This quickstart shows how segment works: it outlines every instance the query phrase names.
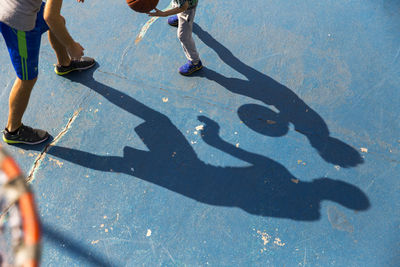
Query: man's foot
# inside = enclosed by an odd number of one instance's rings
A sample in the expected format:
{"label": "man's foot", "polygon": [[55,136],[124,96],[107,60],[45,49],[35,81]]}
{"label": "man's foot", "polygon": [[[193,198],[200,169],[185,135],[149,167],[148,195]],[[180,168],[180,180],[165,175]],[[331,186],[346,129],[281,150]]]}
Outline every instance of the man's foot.
{"label": "man's foot", "polygon": [[192,61],[189,60],[188,62],[179,68],[179,73],[186,76],[191,74],[203,68],[202,62],[200,60],[197,64],[193,64]]}
{"label": "man's foot", "polygon": [[63,66],[58,64],[55,66],[54,71],[59,75],[65,75],[73,71],[75,71],[79,70],[79,71],[88,69],[94,66],[95,65],[95,61],[93,58],[87,57],[82,57],[81,59],[77,60],[71,60],[71,62],[69,66]]}
{"label": "man's foot", "polygon": [[9,144],[20,144],[18,143],[33,145],[43,142],[49,138],[49,134],[45,131],[38,129],[34,129],[28,126],[22,125],[16,131],[11,133],[6,129],[3,132],[3,141]]}
{"label": "man's foot", "polygon": [[168,18],[168,24],[172,26],[177,27],[178,25],[178,16],[176,15],[174,15]]}

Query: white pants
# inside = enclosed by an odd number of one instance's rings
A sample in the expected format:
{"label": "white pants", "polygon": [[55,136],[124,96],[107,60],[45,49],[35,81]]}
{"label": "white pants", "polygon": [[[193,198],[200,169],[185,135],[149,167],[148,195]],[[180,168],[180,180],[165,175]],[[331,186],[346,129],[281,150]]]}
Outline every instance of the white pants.
{"label": "white pants", "polygon": [[189,9],[185,11],[178,14],[178,18],[179,22],[177,32],[177,36],[180,41],[184,51],[186,58],[196,64],[200,61],[199,55],[197,51],[195,43],[192,36],[193,24],[195,16],[196,10],[196,6],[195,8]]}

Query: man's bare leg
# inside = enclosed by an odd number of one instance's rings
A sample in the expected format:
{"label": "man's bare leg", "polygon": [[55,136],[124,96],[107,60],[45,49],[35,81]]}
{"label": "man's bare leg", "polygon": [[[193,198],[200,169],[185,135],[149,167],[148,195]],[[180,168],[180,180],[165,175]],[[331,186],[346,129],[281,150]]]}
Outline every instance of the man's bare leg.
{"label": "man's bare leg", "polygon": [[48,32],[48,38],[50,43],[52,47],[55,52],[57,59],[57,64],[64,66],[69,66],[71,61],[70,57],[65,47],[61,44],[53,33],[52,33],[50,29]]}
{"label": "man's bare leg", "polygon": [[10,93],[9,100],[9,112],[7,126],[8,131],[12,132],[18,129],[22,124],[22,118],[25,111],[28,105],[29,100],[31,92],[38,78],[31,80],[22,80],[17,77]]}
{"label": "man's bare leg", "polygon": [[22,118],[26,109],[28,105],[31,92],[36,82],[37,78],[30,80],[23,80],[16,78],[12,89],[10,93],[9,100],[9,113],[7,125],[5,130],[3,133],[3,140],[7,143],[12,144],[16,144],[21,143],[35,145],[33,144],[38,144],[48,139],[49,135],[47,132],[39,129],[34,129],[28,126],[22,125]]}
{"label": "man's bare leg", "polygon": [[57,64],[55,68],[55,72],[59,75],[64,75],[69,73],[72,71],[89,69],[95,65],[95,59],[88,57],[83,57],[79,59],[71,59],[70,55],[68,54],[67,50],[63,44],[59,42],[56,36],[49,29],[48,36],[50,43],[56,54],[57,58]]}

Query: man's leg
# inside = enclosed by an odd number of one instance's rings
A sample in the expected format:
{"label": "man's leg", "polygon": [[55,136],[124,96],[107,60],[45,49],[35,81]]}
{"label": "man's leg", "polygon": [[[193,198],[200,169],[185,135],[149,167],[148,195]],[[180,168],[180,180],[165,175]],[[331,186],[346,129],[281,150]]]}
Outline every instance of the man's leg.
{"label": "man's leg", "polygon": [[53,33],[49,30],[48,33],[48,38],[51,45],[56,55],[57,59],[57,64],[60,65],[65,66],[69,66],[71,62],[71,60],[69,56],[65,47],[61,44]]}
{"label": "man's leg", "polygon": [[28,104],[31,92],[38,78],[31,80],[22,80],[17,77],[10,93],[9,100],[9,112],[7,125],[7,129],[9,132],[13,132],[17,130],[22,124],[22,118]]}
{"label": "man's leg", "polygon": [[[80,59],[71,59],[65,47],[57,38],[53,32],[49,28],[48,33],[48,38],[50,43],[52,47],[55,52],[57,59],[57,64],[54,70],[59,75],[64,75],[77,70],[85,70],[90,68],[95,65],[95,59],[88,57],[83,57]],[[65,18],[64,23],[65,25]]]}
{"label": "man's leg", "polygon": [[32,89],[36,82],[38,74],[38,61],[41,35],[40,31],[36,28],[31,31],[25,32],[14,29],[2,23],[1,31],[5,40],[10,56],[13,65],[16,72],[17,76],[9,96],[9,114],[7,124],[3,134],[3,140],[10,144],[24,143],[27,144],[38,144],[48,139],[49,135],[46,131],[31,128],[22,124],[22,118],[28,105]]}
{"label": "man's leg", "polygon": [[47,132],[39,129],[33,129],[30,127],[22,124],[22,118],[25,111],[28,105],[31,92],[37,80],[37,78],[29,80],[22,80],[17,77],[10,93],[9,100],[9,114],[8,119],[7,126],[3,133],[3,140],[10,144],[26,143],[24,144],[37,144],[42,142],[48,139],[49,135]]}
{"label": "man's leg", "polygon": [[[71,60],[64,45],[61,44],[49,28],[48,33],[48,38],[50,43],[52,47],[55,52],[57,59],[57,64],[60,65],[65,66],[69,66],[71,61]],[[64,25],[65,23],[65,18],[64,20]]]}
{"label": "man's leg", "polygon": [[49,29],[48,34],[49,41],[52,47],[56,54],[58,62],[54,69],[55,73],[59,75],[64,75],[70,73],[70,72],[80,70],[78,71],[89,69],[95,65],[95,59],[88,57],[83,57],[79,59],[71,59],[65,47],[61,44],[53,33]]}

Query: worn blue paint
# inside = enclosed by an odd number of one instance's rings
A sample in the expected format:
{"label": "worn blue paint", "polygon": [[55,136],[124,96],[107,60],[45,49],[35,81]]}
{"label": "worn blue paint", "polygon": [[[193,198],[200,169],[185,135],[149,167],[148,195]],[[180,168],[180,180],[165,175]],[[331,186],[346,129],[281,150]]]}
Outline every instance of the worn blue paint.
{"label": "worn blue paint", "polygon": [[[185,60],[174,29],[168,26],[165,19],[156,20],[139,44],[133,42],[149,17],[131,11],[124,2],[110,4],[104,0],[80,4],[66,2],[62,8],[71,34],[86,48],[85,53],[97,59],[98,65],[91,71],[58,77],[51,71],[55,58],[46,39],[41,52],[40,76],[24,119],[26,124],[47,129],[55,137],[77,110],[82,109],[66,134],[49,151],[36,173],[33,183],[43,225],[43,266],[50,266],[207,266],[396,266],[399,261],[399,195],[400,97],[399,90],[400,40],[398,36],[400,6],[398,1],[280,1],[258,0],[248,2],[200,1],[193,34],[205,68],[193,77],[181,77],[176,70]],[[3,48],[0,53],[1,114],[7,114],[7,99],[14,75]],[[36,156],[45,146],[29,147],[9,147],[26,172],[30,170]],[[169,0],[161,0],[159,8],[167,7]],[[0,120],[6,122],[5,115]]]}

